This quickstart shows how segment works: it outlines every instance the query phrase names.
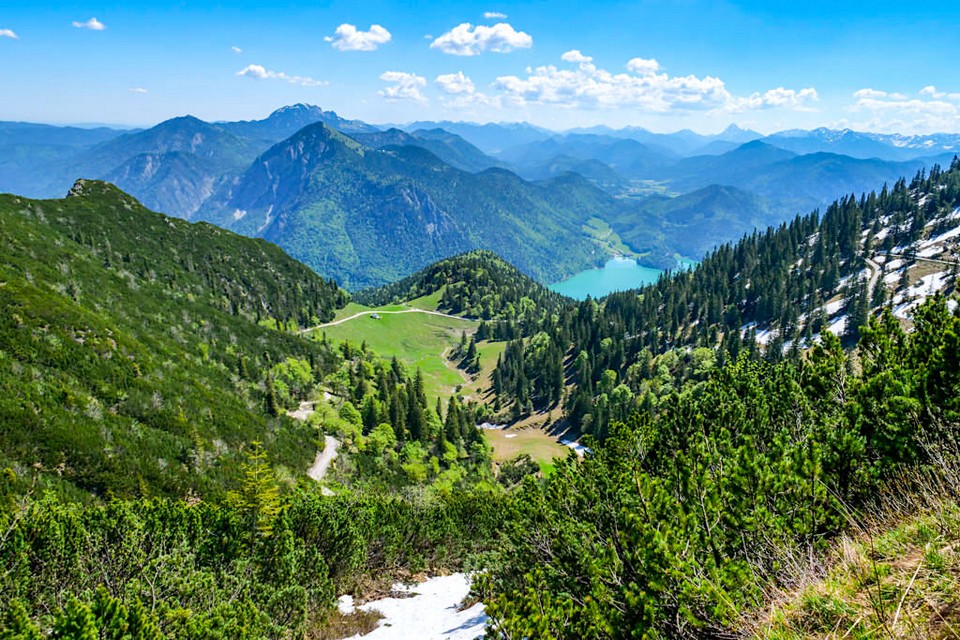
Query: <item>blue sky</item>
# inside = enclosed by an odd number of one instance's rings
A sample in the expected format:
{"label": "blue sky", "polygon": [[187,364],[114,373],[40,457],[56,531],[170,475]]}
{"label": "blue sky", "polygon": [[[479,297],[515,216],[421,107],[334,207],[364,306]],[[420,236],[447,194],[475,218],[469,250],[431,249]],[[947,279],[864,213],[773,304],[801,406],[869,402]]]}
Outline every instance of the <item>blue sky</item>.
{"label": "blue sky", "polygon": [[935,1],[923,3],[887,2],[648,0],[629,2],[361,2],[355,1],[201,2],[103,2],[0,0],[0,119],[61,123],[106,123],[146,125],[187,113],[209,120],[259,119],[281,105],[304,101],[375,123],[435,119],[530,122],[555,129],[594,125],[641,126],[661,132],[687,128],[705,132],[718,131],[732,122],[763,131],[824,126],[910,133],[960,130],[960,78],[955,61],[960,58],[960,3]]}

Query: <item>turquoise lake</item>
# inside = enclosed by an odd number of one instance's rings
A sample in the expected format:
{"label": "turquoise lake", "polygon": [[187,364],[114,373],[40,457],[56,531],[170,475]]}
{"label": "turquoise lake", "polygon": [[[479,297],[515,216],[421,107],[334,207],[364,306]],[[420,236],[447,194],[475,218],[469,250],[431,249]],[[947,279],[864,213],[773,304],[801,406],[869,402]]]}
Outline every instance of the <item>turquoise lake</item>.
{"label": "turquoise lake", "polygon": [[[663,271],[655,268],[641,266],[633,258],[614,257],[606,262],[603,268],[590,269],[578,273],[566,280],[548,286],[551,290],[578,300],[585,299],[588,295],[594,298],[602,297],[613,292],[637,288],[657,281]],[[697,264],[693,260],[679,259],[681,268],[688,268]]]}

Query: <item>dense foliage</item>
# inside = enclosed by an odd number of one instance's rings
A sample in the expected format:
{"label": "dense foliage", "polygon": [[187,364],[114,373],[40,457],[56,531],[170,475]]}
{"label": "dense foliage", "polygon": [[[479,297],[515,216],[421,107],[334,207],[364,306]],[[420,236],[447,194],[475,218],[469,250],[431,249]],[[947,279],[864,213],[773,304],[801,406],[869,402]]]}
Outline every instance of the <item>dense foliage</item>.
{"label": "dense foliage", "polygon": [[[83,506],[42,498],[0,508],[0,637],[12,640],[51,638],[223,639],[300,638],[322,626],[335,610],[337,595],[361,590],[377,576],[388,588],[390,578],[431,569],[458,568],[468,557],[486,548],[500,523],[498,504],[483,495],[459,494],[428,502],[346,494],[335,498],[299,493],[275,503],[269,521],[262,519],[267,510],[247,500],[225,505],[150,499]],[[8,486],[0,480],[0,497]]]}
{"label": "dense foliage", "polygon": [[334,348],[277,331],[273,327],[330,319],[335,308],[347,302],[345,293],[266,243],[243,238],[205,224],[195,225],[149,212],[130,197],[103,183],[79,182],[69,199],[39,202],[10,196],[0,197],[0,241],[5,251],[0,269],[0,453],[1,465],[23,470],[41,468],[43,482],[64,491],[78,488],[95,494],[152,495],[219,494],[236,474],[241,447],[260,439],[276,465],[304,469],[311,459],[315,430],[285,418],[270,402],[272,386],[288,357],[305,362],[312,379],[335,372],[341,357]]}
{"label": "dense foliage", "polygon": [[772,363],[742,357],[726,364],[703,382],[665,400],[656,415],[637,414],[626,423],[615,423],[605,445],[581,463],[573,455],[544,483],[528,481],[513,501],[500,555],[480,588],[492,619],[489,638],[643,638],[724,636],[745,611],[762,603],[768,586],[793,548],[815,550],[848,525],[849,514],[881,494],[886,481],[906,470],[935,472],[943,455],[957,456],[960,406],[960,313],[949,313],[942,297],[918,309],[914,331],[906,335],[889,311],[863,329],[857,367],[830,333],[806,360]]}
{"label": "dense foliage", "polygon": [[[364,304],[376,306],[412,300],[443,290],[437,309],[503,325],[517,325],[512,329],[500,328],[497,333],[523,333],[524,327],[534,326],[547,321],[571,301],[533,280],[490,251],[477,250],[442,260],[390,285],[358,292],[354,299]],[[494,329],[488,328],[489,333],[494,334]]]}
{"label": "dense foliage", "polygon": [[[574,425],[602,437],[609,413],[627,415],[656,398],[645,398],[642,386],[659,363],[657,357],[678,349],[719,347],[719,360],[746,352],[759,354],[756,333],[761,327],[775,330],[763,353],[774,360],[788,352],[797,353],[811,345],[815,336],[826,332],[825,302],[839,293],[848,319],[845,343],[853,345],[872,308],[883,302],[883,287],[875,287],[871,297],[864,271],[866,259],[911,245],[924,233],[937,234],[955,224],[950,215],[960,206],[960,161],[955,161],[949,170],[918,174],[910,183],[901,179],[889,190],[836,200],[822,215],[817,211],[776,228],[754,232],[736,244],[721,246],[693,270],[676,273],[640,290],[612,294],[599,303],[590,299],[564,309],[558,321],[545,322],[538,330],[553,342],[547,351],[571,354],[566,363],[567,380],[577,386],[567,398],[565,408]],[[501,369],[503,403],[518,400],[533,407],[544,406],[556,397],[542,392],[553,386],[554,367],[543,368],[536,358],[528,362],[524,356],[539,351],[517,346],[507,350]],[[624,384],[616,401],[612,392]],[[681,351],[679,358],[690,358],[690,352]]]}

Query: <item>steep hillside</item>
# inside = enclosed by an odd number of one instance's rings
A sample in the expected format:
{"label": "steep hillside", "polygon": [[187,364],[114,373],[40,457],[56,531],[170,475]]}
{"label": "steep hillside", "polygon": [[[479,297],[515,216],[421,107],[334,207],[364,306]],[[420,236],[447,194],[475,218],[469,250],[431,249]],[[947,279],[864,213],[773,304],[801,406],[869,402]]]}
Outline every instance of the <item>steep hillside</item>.
{"label": "steep hillside", "polygon": [[0,463],[27,477],[38,470],[43,483],[62,491],[106,495],[221,495],[240,474],[241,449],[260,439],[271,458],[297,475],[314,455],[314,429],[275,415],[269,381],[276,365],[291,357],[313,362],[318,376],[336,365],[331,348],[259,325],[292,322],[307,324],[329,319],[348,299],[343,292],[266,242],[244,238],[205,224],[195,225],[147,211],[135,199],[102,182],[78,181],[67,199],[42,201],[0,195],[0,236],[5,250],[0,272],[0,295],[3,311],[0,328]]}
{"label": "steep hillside", "polygon": [[247,172],[223,190],[205,206],[201,217],[244,234],[261,236],[276,243],[320,273],[337,278],[345,286],[356,289],[398,279],[434,261],[475,248],[491,248],[529,274],[550,281],[596,262],[593,247],[580,228],[589,216],[598,214],[578,206],[587,200],[602,211],[620,206],[617,202],[585,181],[570,182],[560,198],[553,183],[528,183],[507,171],[492,169],[474,175],[454,169],[423,148],[405,146],[371,150],[320,123],[307,128],[264,153]]}
{"label": "steep hillside", "polygon": [[[641,373],[655,368],[654,357],[677,350],[664,372],[683,370],[693,348],[720,349],[721,358],[747,352],[775,360],[808,349],[830,332],[852,346],[874,309],[891,302],[896,316],[906,319],[913,308],[933,294],[955,292],[960,260],[960,161],[955,160],[949,170],[917,175],[910,184],[902,179],[878,193],[838,200],[821,215],[818,211],[716,249],[693,270],[681,272],[638,291],[611,294],[598,307],[587,301],[565,312],[560,321],[564,332],[545,325],[557,347],[579,356],[569,378],[578,385],[565,408],[572,424],[602,437],[613,416],[627,416],[645,404],[657,402]],[[526,360],[522,350],[506,349],[517,357],[504,360],[503,380],[508,399],[524,405],[544,402],[521,387],[542,388],[545,374]],[[609,381],[624,381],[624,392],[614,399]]]}
{"label": "steep hillside", "polygon": [[189,116],[169,120],[145,131],[125,135],[100,145],[72,159],[58,170],[60,184],[84,176],[112,181],[122,189],[140,197],[148,208],[189,219],[220,184],[243,170],[263,147],[253,142],[236,136],[219,127]]}
{"label": "steep hillside", "polygon": [[[611,226],[628,245],[638,248],[649,242],[652,234],[673,251],[683,256],[704,256],[720,244],[735,241],[754,230],[778,224],[782,221],[783,215],[767,201],[751,193],[732,187],[713,185],[676,197],[651,196],[639,201],[635,209],[624,209],[620,217],[609,220]],[[665,266],[672,269],[672,264],[667,262]]]}
{"label": "steep hillside", "polygon": [[468,172],[476,172],[498,166],[499,163],[459,136],[439,129],[427,130],[420,130],[408,133],[396,128],[380,132],[351,134],[351,137],[369,148],[377,149],[392,146],[415,146],[428,150],[450,166]]}
{"label": "steep hillside", "polygon": [[532,304],[540,311],[555,312],[570,301],[534,281],[491,251],[478,250],[439,261],[397,282],[378,288],[358,292],[355,297],[358,302],[373,306],[409,301],[443,290],[437,308],[450,313],[489,320],[494,318],[503,319],[523,313],[525,307]]}

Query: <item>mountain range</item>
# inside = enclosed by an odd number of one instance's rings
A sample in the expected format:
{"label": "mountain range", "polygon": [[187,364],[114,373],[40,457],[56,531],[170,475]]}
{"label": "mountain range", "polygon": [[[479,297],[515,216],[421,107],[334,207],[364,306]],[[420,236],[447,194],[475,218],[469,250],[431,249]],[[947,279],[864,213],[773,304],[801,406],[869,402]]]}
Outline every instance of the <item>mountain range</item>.
{"label": "mountain range", "polygon": [[494,249],[529,274],[547,283],[603,262],[606,250],[592,240],[585,226],[592,217],[607,223],[630,252],[652,266],[671,267],[677,254],[698,258],[720,243],[733,240],[761,225],[775,224],[849,193],[857,194],[937,164],[947,165],[960,145],[960,135],[902,136],[827,130],[786,131],[767,136],[733,126],[713,136],[684,131],[664,135],[637,128],[613,130],[601,126],[557,133],[526,124],[488,124],[421,122],[386,129],[301,103],[279,109],[263,120],[209,123],[190,116],[177,117],[145,130],[86,129],[0,122],[0,190],[35,197],[62,196],[77,177],[104,179],[129,192],[152,209],[188,219],[204,219],[244,234],[271,239],[319,272],[353,289],[391,282],[441,258],[472,249]]}

